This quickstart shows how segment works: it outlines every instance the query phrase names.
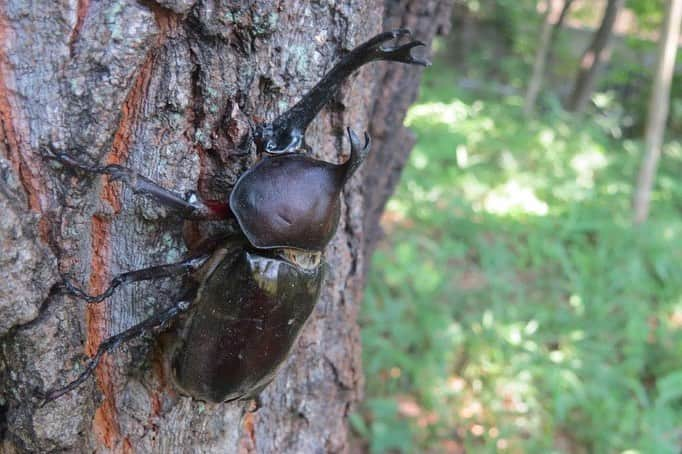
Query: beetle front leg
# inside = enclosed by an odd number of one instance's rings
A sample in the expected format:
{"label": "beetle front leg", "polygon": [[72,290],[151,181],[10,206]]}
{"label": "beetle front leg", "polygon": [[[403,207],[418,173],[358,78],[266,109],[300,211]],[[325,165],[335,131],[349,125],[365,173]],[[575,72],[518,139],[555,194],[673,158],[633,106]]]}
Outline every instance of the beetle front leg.
{"label": "beetle front leg", "polygon": [[84,300],[88,303],[98,303],[111,296],[117,287],[123,284],[132,283],[142,281],[179,276],[193,272],[203,265],[209,257],[207,253],[206,255],[196,256],[180,262],[170,264],[160,265],[119,274],[112,279],[107,289],[99,295],[91,295],[74,285],[69,280],[64,279],[63,286],[69,293]]}
{"label": "beetle front leg", "polygon": [[426,66],[430,64],[427,60],[416,57],[410,53],[413,48],[426,45],[422,42],[415,40],[402,45],[384,46],[388,41],[410,36],[410,31],[406,29],[397,29],[376,36],[354,49],[340,60],[301,100],[290,109],[281,115],[271,123],[260,125],[256,128],[256,138],[262,151],[274,154],[293,152],[303,146],[305,130],[319,112],[336,94],[341,84],[356,70],[365,64],[374,61],[384,60],[416,65]]}
{"label": "beetle front leg", "polygon": [[183,299],[171,307],[114,336],[108,338],[100,344],[96,353],[87,363],[83,372],[75,379],[63,387],[52,389],[44,393],[38,392],[42,401],[40,404],[41,407],[47,403],[60,397],[76,388],[91,376],[105,353],[110,352],[122,344],[151,331],[152,329],[160,327],[178,316],[184,312],[190,307],[191,301],[187,299]]}
{"label": "beetle front leg", "polygon": [[121,181],[129,185],[134,193],[151,196],[163,205],[177,211],[183,218],[193,220],[206,220],[227,219],[231,214],[226,204],[215,201],[203,201],[198,198],[195,193],[191,192],[185,197],[167,189],[153,181],[126,167],[114,164],[103,166],[90,166],[80,161],[69,154],[51,149],[42,149],[43,156],[48,159],[56,161],[65,167],[92,174],[108,174],[112,179]]}

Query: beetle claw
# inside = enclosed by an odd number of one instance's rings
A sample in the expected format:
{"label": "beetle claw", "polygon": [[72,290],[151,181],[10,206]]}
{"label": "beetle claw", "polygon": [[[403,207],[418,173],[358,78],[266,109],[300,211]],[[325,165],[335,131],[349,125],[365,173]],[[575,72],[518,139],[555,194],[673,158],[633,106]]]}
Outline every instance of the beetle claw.
{"label": "beetle claw", "polygon": [[410,53],[413,48],[425,46],[425,43],[415,40],[401,46],[395,47],[381,47],[379,50],[383,53],[384,57],[383,59],[393,61],[424,66],[430,66],[431,64],[428,60],[417,57]]}
{"label": "beetle claw", "polygon": [[79,298],[85,301],[90,304],[99,303],[113,294],[113,290],[121,283],[115,281],[114,285],[101,294],[97,295],[92,295],[86,292],[71,282],[69,278],[65,276],[62,276],[62,281],[60,284],[61,288],[71,295],[75,297]]}
{"label": "beetle claw", "polygon": [[365,50],[379,49],[383,43],[393,40],[399,40],[404,37],[412,36],[410,30],[405,28],[401,28],[399,29],[395,29],[388,32],[385,32],[375,36],[366,43],[365,44]]}
{"label": "beetle claw", "polygon": [[[413,56],[410,49],[426,45],[422,41],[416,40],[411,41],[403,45],[398,45],[397,42],[406,37],[412,37],[410,30],[402,28],[390,31],[379,35],[369,42],[368,50],[375,55],[374,59],[399,62],[424,66],[430,66],[431,63],[428,60]],[[396,40],[396,45],[392,46],[382,46],[390,40]]]}

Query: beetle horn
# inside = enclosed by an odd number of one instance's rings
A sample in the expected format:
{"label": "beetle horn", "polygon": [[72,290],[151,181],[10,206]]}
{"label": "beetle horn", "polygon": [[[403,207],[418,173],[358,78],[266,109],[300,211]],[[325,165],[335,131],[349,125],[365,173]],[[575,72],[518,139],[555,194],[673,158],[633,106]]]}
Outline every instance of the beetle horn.
{"label": "beetle horn", "polygon": [[347,181],[362,163],[368,155],[371,148],[371,139],[368,133],[365,131],[365,143],[363,147],[360,140],[349,126],[347,130],[351,147],[351,151],[349,159],[342,165],[345,169],[345,174],[344,179]]}

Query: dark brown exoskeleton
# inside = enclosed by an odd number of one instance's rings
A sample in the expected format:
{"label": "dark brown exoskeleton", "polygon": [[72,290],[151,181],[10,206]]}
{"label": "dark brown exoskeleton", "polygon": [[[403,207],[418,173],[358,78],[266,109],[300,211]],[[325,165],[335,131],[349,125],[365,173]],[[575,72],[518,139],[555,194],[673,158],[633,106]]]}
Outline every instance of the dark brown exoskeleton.
{"label": "dark brown exoskeleton", "polygon": [[187,275],[182,301],[102,343],[79,377],[67,385],[44,393],[45,403],[75,388],[90,376],[103,355],[117,346],[171,320],[179,320],[178,334],[165,354],[176,387],[184,394],[200,400],[218,402],[254,397],[273,379],[277,369],[285,359],[318,299],[323,276],[321,254],[335,233],[340,215],[340,194],[345,184],[370,151],[370,138],[366,133],[364,143],[348,128],[351,151],[348,161],[339,165],[313,159],[305,153],[305,130],[322,107],[330,101],[343,81],[362,65],[375,60],[384,60],[427,66],[427,61],[411,56],[411,49],[424,44],[416,40],[397,46],[383,46],[389,41],[409,36],[409,30],[400,29],[378,35],[349,52],[297,104],[270,123],[254,125],[253,134],[262,159],[240,177],[229,195],[229,200],[220,204],[202,201],[194,195],[183,197],[122,166],[88,166],[68,154],[52,150],[46,151],[46,156],[69,168],[88,173],[106,174],[131,186],[134,192],[151,196],[191,221],[222,219],[237,226],[229,234],[207,240],[201,250],[195,251],[185,261],[124,273],[114,278],[106,291],[99,295],[89,295],[66,281],[63,288],[90,303],[102,302],[121,284],[167,277]]}

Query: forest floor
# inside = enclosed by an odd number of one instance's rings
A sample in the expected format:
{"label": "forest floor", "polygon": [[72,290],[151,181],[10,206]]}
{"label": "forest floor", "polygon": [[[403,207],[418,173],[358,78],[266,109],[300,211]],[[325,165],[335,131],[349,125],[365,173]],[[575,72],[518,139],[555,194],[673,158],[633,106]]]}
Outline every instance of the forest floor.
{"label": "forest floor", "polygon": [[632,224],[631,200],[642,153],[642,143],[624,137],[619,116],[609,109],[608,95],[596,95],[597,112],[580,118],[568,115],[550,98],[540,114],[530,119],[523,117],[521,97],[482,88],[475,93],[459,88],[454,69],[439,61],[425,75],[420,100],[410,109],[406,122],[419,139],[397,192],[388,205],[383,222],[387,235],[374,256],[361,318],[367,391],[365,402],[350,421],[372,452],[398,451],[405,452],[572,452],[679,452],[682,441],[682,183],[682,146],[679,141],[667,142],[660,166],[649,223],[635,229]]}

